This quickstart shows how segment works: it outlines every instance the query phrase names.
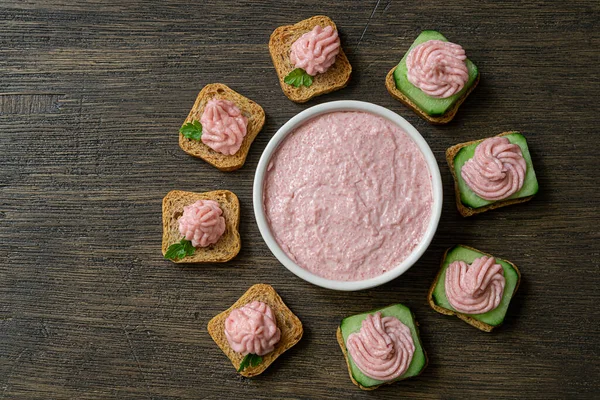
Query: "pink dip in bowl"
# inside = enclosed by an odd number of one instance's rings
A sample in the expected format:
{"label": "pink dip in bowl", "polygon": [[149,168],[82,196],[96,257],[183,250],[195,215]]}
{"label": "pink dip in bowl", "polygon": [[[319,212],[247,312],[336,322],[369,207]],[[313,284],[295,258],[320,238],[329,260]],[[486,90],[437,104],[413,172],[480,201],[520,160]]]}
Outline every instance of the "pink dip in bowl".
{"label": "pink dip in bowl", "polygon": [[412,138],[398,125],[381,116],[366,111],[334,111],[316,116],[294,129],[280,144],[271,157],[264,177],[263,196],[264,212],[274,239],[287,256],[299,266],[317,276],[336,281],[359,281],[379,276],[398,267],[421,243],[429,226],[433,210],[432,177],[423,153]]}

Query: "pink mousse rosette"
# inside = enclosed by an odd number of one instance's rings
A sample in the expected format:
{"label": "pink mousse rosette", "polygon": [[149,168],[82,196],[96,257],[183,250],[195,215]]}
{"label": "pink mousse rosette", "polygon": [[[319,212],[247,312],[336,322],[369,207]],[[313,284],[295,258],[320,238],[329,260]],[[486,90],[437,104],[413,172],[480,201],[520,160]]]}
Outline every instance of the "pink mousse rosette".
{"label": "pink mousse rosette", "polygon": [[461,91],[467,82],[469,77],[468,69],[465,63],[466,57],[465,51],[460,45],[448,42],[437,40],[429,40],[414,47],[407,56],[406,60],[407,70],[407,77],[410,83],[419,88],[428,95],[435,98],[447,98]]}
{"label": "pink mousse rosette", "polygon": [[456,261],[450,264],[446,271],[445,285],[446,297],[454,309],[459,312],[469,314],[481,314],[497,308],[501,301],[503,295],[505,284],[505,279],[503,269],[501,265],[496,263],[495,258],[484,256],[476,259],[469,265],[463,261]]}
{"label": "pink mousse rosette", "polygon": [[222,216],[222,210],[217,202],[212,200],[199,200],[194,203],[184,207],[183,215],[179,220],[179,230],[186,240],[191,241],[194,247],[206,247],[217,242],[226,230],[225,220]]}
{"label": "pink mousse rosette", "polygon": [[506,137],[495,137],[484,140],[476,147],[474,156],[465,163],[461,170],[461,176],[474,193],[486,200],[496,201],[507,198],[521,189],[524,183],[526,172],[526,162],[518,145],[510,143]]}
{"label": "pink mousse rosette", "polygon": [[247,125],[248,119],[244,116],[239,108],[231,101],[220,99],[210,99],[206,105],[200,121],[202,125],[202,134],[201,138],[202,142],[214,150],[226,155],[233,155],[239,150],[247,133]]}
{"label": "pink mousse rosette", "polygon": [[393,380],[406,372],[412,360],[415,348],[410,329],[398,319],[390,316],[382,317],[381,312],[369,315],[363,321],[360,330],[348,336],[346,345],[353,361],[364,374],[374,379],[385,381]]}
{"label": "pink mousse rosette", "polygon": [[311,76],[326,72],[329,67],[334,64],[337,55],[340,49],[340,42],[337,31],[331,26],[322,27],[317,25],[309,32],[304,34],[292,44],[290,54],[290,62],[297,68],[302,68]]}
{"label": "pink mousse rosette", "polygon": [[254,301],[240,308],[234,310],[230,313],[225,322],[225,335],[232,349],[241,355],[254,354],[261,356],[270,353],[281,338],[281,330],[277,327],[275,318],[271,309],[267,304],[258,301]]}

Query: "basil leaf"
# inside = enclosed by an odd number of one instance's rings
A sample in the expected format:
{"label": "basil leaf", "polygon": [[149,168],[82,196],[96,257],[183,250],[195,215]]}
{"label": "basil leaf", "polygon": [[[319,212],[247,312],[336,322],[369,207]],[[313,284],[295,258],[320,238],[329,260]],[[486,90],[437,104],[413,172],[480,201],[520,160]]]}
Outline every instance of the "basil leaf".
{"label": "basil leaf", "polygon": [[194,245],[193,247],[192,242],[184,239],[181,239],[183,240],[179,243],[183,244],[183,249],[185,253],[185,255],[193,255],[195,250]]}
{"label": "basil leaf", "polygon": [[184,238],[180,242],[172,244],[168,249],[164,256],[165,259],[176,260],[181,259],[187,256],[190,256],[194,254],[195,249],[190,241],[189,241]]}
{"label": "basil leaf", "polygon": [[248,353],[243,359],[237,371],[238,372],[240,372],[244,370],[249,366],[253,367],[259,365],[262,361],[262,357],[254,354]]}
{"label": "basil leaf", "polygon": [[192,121],[194,122],[189,122],[183,125],[180,129],[180,133],[185,137],[189,139],[196,140],[200,140],[202,135],[202,124],[197,120]]}
{"label": "basil leaf", "polygon": [[297,68],[292,71],[284,78],[284,82],[298,88],[303,85],[306,87],[310,87],[313,82],[313,77],[307,73],[301,68]]}
{"label": "basil leaf", "polygon": [[250,364],[252,367],[257,366],[262,362],[262,357],[253,354],[251,358],[250,359]]}

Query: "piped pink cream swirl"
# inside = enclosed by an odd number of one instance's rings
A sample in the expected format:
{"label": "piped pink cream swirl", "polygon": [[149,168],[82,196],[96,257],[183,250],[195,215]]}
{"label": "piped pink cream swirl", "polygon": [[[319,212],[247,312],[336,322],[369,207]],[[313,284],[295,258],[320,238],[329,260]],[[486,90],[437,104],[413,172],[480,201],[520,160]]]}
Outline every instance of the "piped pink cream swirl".
{"label": "piped pink cream swirl", "polygon": [[335,63],[335,60],[340,48],[340,42],[337,31],[331,26],[322,27],[317,24],[311,31],[304,34],[292,44],[290,54],[290,62],[297,68],[302,68],[311,76],[326,72],[328,68]]}
{"label": "piped pink cream swirl", "polygon": [[248,118],[244,116],[239,108],[232,101],[213,98],[207,102],[200,121],[202,125],[202,134],[201,138],[202,142],[214,150],[226,155],[234,155],[240,148],[247,131],[247,126]]}
{"label": "piped pink cream swirl", "polygon": [[460,45],[449,42],[437,40],[429,40],[414,47],[406,57],[407,77],[410,83],[419,88],[428,95],[435,98],[447,98],[461,91],[468,80],[469,76],[468,70],[465,62],[466,58],[466,54],[464,50]]}
{"label": "piped pink cream swirl", "polygon": [[179,231],[187,240],[191,241],[194,247],[206,247],[217,242],[225,231],[225,220],[222,216],[222,210],[217,202],[212,200],[199,200],[194,203],[184,207],[183,214],[179,220]]}
{"label": "piped pink cream swirl", "polygon": [[402,375],[408,368],[412,360],[415,348],[410,329],[398,319],[390,316],[382,317],[380,311],[365,318],[359,331],[349,335],[346,344],[347,348],[353,361],[364,374],[374,379],[385,381],[394,379]]}
{"label": "piped pink cream swirl", "polygon": [[503,269],[501,265],[497,263],[493,257],[484,256],[474,260],[470,266],[465,261],[455,261],[449,265],[446,271],[445,284],[446,297],[454,309],[462,313],[473,314],[481,314],[492,310],[498,307],[503,295],[505,284],[505,279]]}
{"label": "piped pink cream swirl", "polygon": [[477,146],[473,157],[465,162],[461,170],[461,176],[474,193],[486,200],[502,200],[519,191],[523,186],[526,173],[526,162],[518,145],[510,143],[506,137],[493,137],[483,141]]}
{"label": "piped pink cream swirl", "polygon": [[250,353],[261,356],[271,352],[279,341],[281,337],[281,330],[277,327],[275,318],[271,309],[267,304],[258,301],[254,301],[240,308],[234,310],[230,313],[225,322],[225,335],[232,349],[238,353],[245,355]]}

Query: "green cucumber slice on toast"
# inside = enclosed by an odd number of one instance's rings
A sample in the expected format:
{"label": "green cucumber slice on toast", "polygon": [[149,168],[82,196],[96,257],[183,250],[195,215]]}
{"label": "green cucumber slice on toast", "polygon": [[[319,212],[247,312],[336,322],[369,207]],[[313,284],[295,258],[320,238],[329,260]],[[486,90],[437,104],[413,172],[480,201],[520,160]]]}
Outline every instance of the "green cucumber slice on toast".
{"label": "green cucumber slice on toast", "polygon": [[406,58],[408,54],[413,48],[422,43],[431,40],[449,41],[440,33],[432,30],[425,30],[419,35],[399,63],[394,72],[394,78],[397,90],[398,89],[429,116],[441,116],[451,109],[454,104],[464,95],[476,81],[479,74],[477,67],[468,59],[465,60],[469,73],[469,78],[463,89],[458,93],[450,97],[441,99],[432,97],[428,95],[408,81],[407,74]]}
{"label": "green cucumber slice on toast", "polygon": [[[450,304],[446,296],[445,289],[445,284],[446,270],[451,263],[455,261],[464,261],[470,264],[477,258],[487,255],[474,249],[459,245],[448,250],[433,288],[431,295],[433,302],[438,306],[451,311],[458,313]],[[495,258],[498,263],[503,267],[506,283],[502,299],[497,308],[488,312],[481,314],[464,314],[493,327],[500,325],[504,320],[510,302],[518,286],[520,278],[518,271],[514,268],[512,264],[499,258]]]}
{"label": "green cucumber slice on toast", "polygon": [[454,158],[453,163],[460,195],[460,200],[465,206],[476,209],[496,202],[527,197],[535,195],[538,191],[539,187],[538,183],[529,151],[527,142],[524,136],[518,132],[514,132],[505,136],[511,143],[516,144],[520,147],[527,166],[527,169],[523,186],[520,190],[509,197],[505,199],[494,201],[485,200],[474,193],[463,179],[461,175],[461,169],[466,162],[474,156],[475,149],[479,143],[474,143],[460,149]]}
{"label": "green cucumber slice on toast", "polygon": [[373,314],[378,311],[384,316],[393,316],[397,318],[409,328],[415,345],[415,351],[409,367],[405,373],[392,381],[382,381],[371,378],[365,375],[356,365],[352,360],[351,355],[347,353],[348,360],[353,377],[359,384],[365,388],[369,388],[419,375],[425,367],[427,363],[427,357],[420,340],[417,326],[412,313],[407,307],[401,304],[396,304],[390,306],[370,311],[366,313],[354,315],[346,318],[342,320],[340,327],[344,343],[345,344],[349,335],[360,330],[362,322],[369,314]]}

